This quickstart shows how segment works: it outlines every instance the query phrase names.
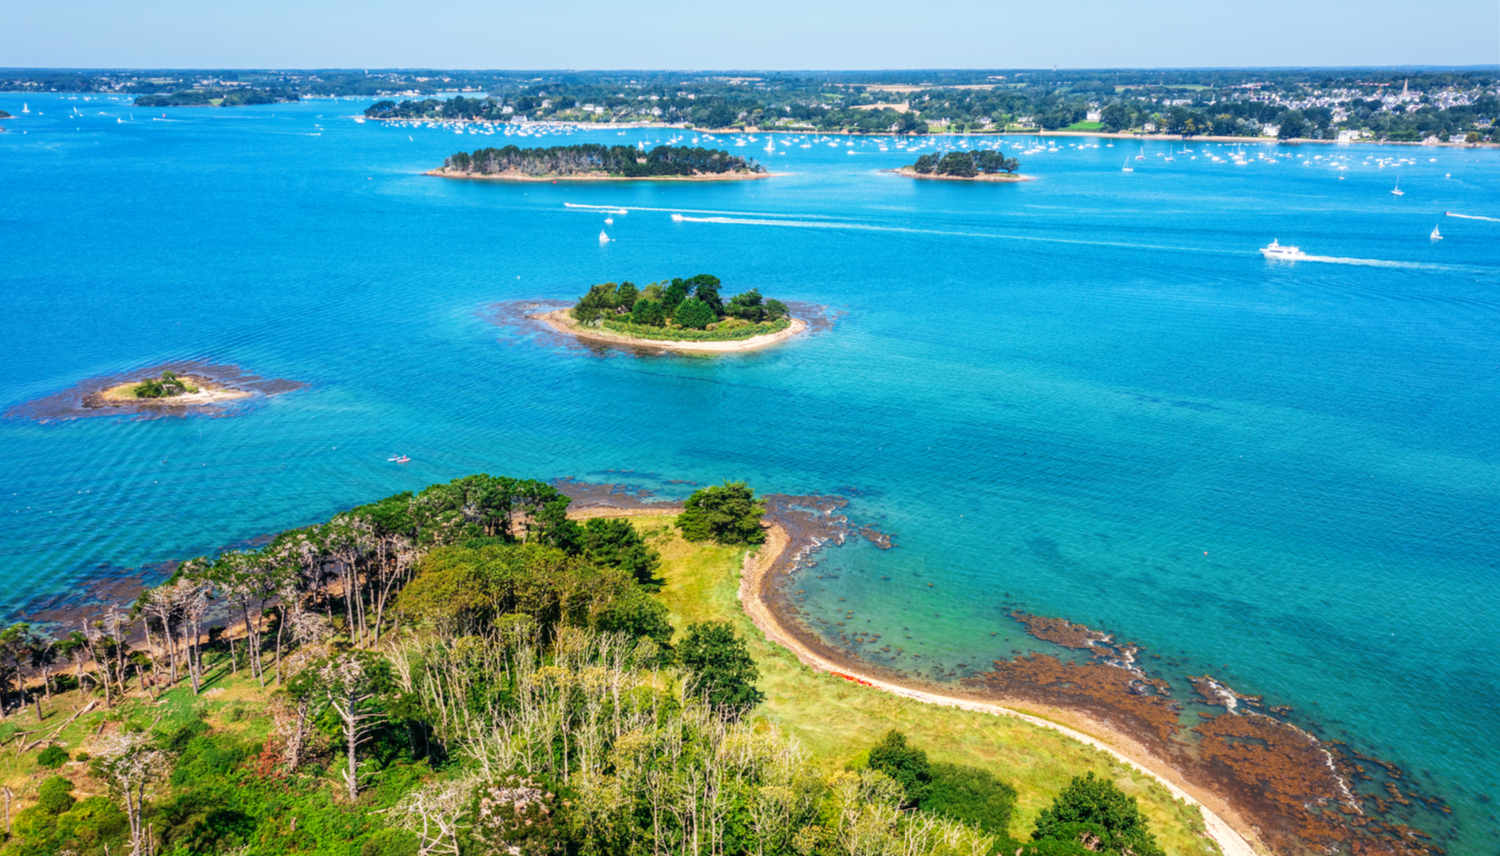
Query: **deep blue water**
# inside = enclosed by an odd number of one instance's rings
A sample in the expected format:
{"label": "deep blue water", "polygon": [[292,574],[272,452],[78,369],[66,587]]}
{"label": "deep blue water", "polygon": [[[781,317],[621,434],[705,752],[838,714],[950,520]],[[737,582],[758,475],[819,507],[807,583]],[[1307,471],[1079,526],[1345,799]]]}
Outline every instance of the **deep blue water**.
{"label": "deep blue water", "polygon": [[[1056,151],[1019,155],[1035,182],[1004,186],[912,181],[879,172],[912,159],[870,143],[737,149],[791,175],[736,184],[511,184],[444,181],[419,175],[452,152],[506,140],[353,123],[364,101],[154,113],[118,102],[0,94],[9,132],[0,136],[0,411],[92,376],[193,357],[310,384],[229,419],[0,421],[0,607],[74,588],[94,570],[179,558],[320,518],[355,503],[475,472],[606,481],[632,469],[635,481],[747,479],[757,490],[808,494],[858,487],[852,513],[895,534],[899,550],[853,545],[829,552],[805,610],[827,622],[842,608],[930,663],[978,665],[1039,644],[1019,633],[1002,603],[1091,623],[1304,712],[1328,734],[1400,763],[1455,807],[1448,847],[1481,853],[1500,847],[1495,814],[1499,678],[1489,644],[1500,606],[1500,222],[1443,217],[1445,211],[1500,218],[1500,157],[1493,151],[1362,146],[1247,147],[1248,166],[1207,160],[1230,146],[1155,143],[1122,173],[1137,144],[1059,139]],[[770,352],[717,358],[598,356],[513,337],[482,315],[495,300],[573,297],[600,280],[647,280],[703,272],[722,276],[727,294],[750,288],[843,311],[834,330]],[[1332,261],[1268,263],[1255,250],[1275,238]],[[654,129],[530,142],[665,140]],[[625,206],[600,247],[601,214],[563,204]]]}

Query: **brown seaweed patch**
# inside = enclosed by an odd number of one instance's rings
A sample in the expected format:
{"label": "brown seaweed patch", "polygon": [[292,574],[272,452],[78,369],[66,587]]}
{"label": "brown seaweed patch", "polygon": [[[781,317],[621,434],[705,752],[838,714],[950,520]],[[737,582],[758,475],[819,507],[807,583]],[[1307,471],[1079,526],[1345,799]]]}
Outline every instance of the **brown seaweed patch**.
{"label": "brown seaweed patch", "polygon": [[964,683],[971,687],[981,687],[1003,696],[1026,699],[1040,703],[1083,709],[1100,718],[1118,723],[1132,734],[1146,733],[1156,739],[1155,743],[1166,744],[1173,740],[1179,728],[1180,705],[1168,695],[1169,687],[1160,679],[1143,679],[1127,670],[1101,663],[1071,663],[1043,653],[1007,661],[995,661],[993,670],[967,679]]}
{"label": "brown seaweed patch", "polygon": [[[34,420],[43,423],[95,416],[129,416],[139,420],[194,415],[220,417],[241,413],[260,400],[307,387],[305,383],[279,378],[269,379],[246,373],[237,366],[190,360],[165,363],[126,372],[91,377],[66,390],[18,405],[5,412],[5,418]],[[178,404],[169,399],[119,401],[106,399],[103,392],[120,385],[160,375],[163,371],[172,371],[201,385],[246,393],[250,395],[225,401],[185,405]]]}
{"label": "brown seaweed patch", "polygon": [[585,482],[569,476],[553,480],[552,485],[561,493],[569,497],[573,510],[605,509],[626,512],[656,513],[681,507],[681,502],[668,500],[648,500],[654,493],[643,487],[619,483],[597,483]]}
{"label": "brown seaweed patch", "polygon": [[[1314,846],[1359,854],[1388,853],[1431,853],[1433,849],[1423,833],[1411,827],[1363,817],[1362,802],[1372,798],[1379,813],[1388,811],[1389,803],[1373,795],[1360,796],[1348,784],[1355,775],[1352,763],[1336,747],[1297,727],[1252,711],[1242,715],[1222,714],[1196,726],[1198,767],[1236,797],[1235,802],[1259,822],[1269,844],[1280,853],[1305,851]],[[1386,782],[1386,791],[1400,797],[1393,784]]]}
{"label": "brown seaweed patch", "polygon": [[1084,625],[1059,618],[1037,616],[1020,610],[1014,610],[1010,615],[1025,625],[1029,635],[1072,649],[1089,649],[1100,643],[1106,643],[1113,639],[1110,635],[1091,629]]}
{"label": "brown seaweed patch", "polygon": [[[1200,701],[1226,711],[1218,715],[1195,711],[1195,727],[1182,723],[1183,707],[1172,701],[1170,684],[1165,679],[1147,677],[1135,664],[1140,649],[1133,644],[1116,644],[1108,634],[1065,620],[1039,617],[1017,610],[1011,613],[1035,637],[1090,653],[1087,662],[1073,663],[1043,653],[996,662],[993,670],[965,680],[964,685],[1001,696],[1079,710],[1121,727],[1166,759],[1186,778],[1223,796],[1256,825],[1264,841],[1278,853],[1432,853],[1435,848],[1424,832],[1406,823],[1380,816],[1416,806],[1442,813],[1445,803],[1398,786],[1403,771],[1392,763],[1348,751],[1340,742],[1322,740],[1300,727],[1249,708],[1265,705],[1260,697],[1242,694],[1210,675],[1186,676]],[[1387,776],[1376,791],[1356,791],[1350,784],[1374,779],[1357,760],[1369,762]],[[1287,711],[1281,705],[1268,710]]]}

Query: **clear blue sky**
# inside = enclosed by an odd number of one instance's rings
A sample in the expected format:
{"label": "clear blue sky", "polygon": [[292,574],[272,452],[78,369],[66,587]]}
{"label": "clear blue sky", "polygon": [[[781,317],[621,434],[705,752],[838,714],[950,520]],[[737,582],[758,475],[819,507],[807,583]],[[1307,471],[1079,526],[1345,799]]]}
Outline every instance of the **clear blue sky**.
{"label": "clear blue sky", "polygon": [[1098,0],[942,0],[920,3],[885,0],[760,0],[756,2],[553,0],[268,0],[228,3],[211,0],[0,0],[0,67],[374,68],[389,67],[529,69],[823,69],[1402,65],[1472,65],[1500,63],[1500,0],[1256,0],[1252,2],[1102,2]]}

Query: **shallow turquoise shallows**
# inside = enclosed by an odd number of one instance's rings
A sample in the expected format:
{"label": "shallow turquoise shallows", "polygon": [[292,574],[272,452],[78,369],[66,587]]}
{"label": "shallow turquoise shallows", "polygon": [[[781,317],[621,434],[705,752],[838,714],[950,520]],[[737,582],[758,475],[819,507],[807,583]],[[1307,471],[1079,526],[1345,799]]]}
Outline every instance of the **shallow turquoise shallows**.
{"label": "shallow turquoise shallows", "polygon": [[[1497,152],[1409,147],[1247,146],[1240,166],[1225,145],[1056,139],[1056,152],[1007,138],[1034,182],[1010,185],[915,181],[882,172],[913,157],[869,140],[732,148],[789,175],[729,184],[521,184],[450,181],[420,175],[454,151],[517,140],[353,122],[368,101],[149,112],[122,101],[3,94],[0,145],[0,410],[59,391],[85,378],[180,359],[200,359],[310,384],[227,419],[0,421],[0,604],[10,609],[77,587],[104,567],[118,572],[321,519],[349,505],[474,472],[628,482],[684,493],[665,480],[747,480],[758,490],[800,494],[859,488],[850,514],[896,535],[898,549],[830,548],[804,608],[815,621],[845,610],[932,665],[972,670],[1014,650],[1046,650],[1003,613],[1004,604],[1089,623],[1295,709],[1324,734],[1399,763],[1456,812],[1422,819],[1451,851],[1500,849],[1500,721],[1493,641],[1500,605],[1500,220],[1500,187]],[[655,278],[716,273],[730,294],[749,288],[842,311],[833,330],[767,352],[714,358],[598,356],[494,326],[484,310],[498,300],[575,297],[596,281]],[[525,143],[665,141],[667,130],[529,138]],[[1272,263],[1256,251],[1276,238],[1322,260]]]}

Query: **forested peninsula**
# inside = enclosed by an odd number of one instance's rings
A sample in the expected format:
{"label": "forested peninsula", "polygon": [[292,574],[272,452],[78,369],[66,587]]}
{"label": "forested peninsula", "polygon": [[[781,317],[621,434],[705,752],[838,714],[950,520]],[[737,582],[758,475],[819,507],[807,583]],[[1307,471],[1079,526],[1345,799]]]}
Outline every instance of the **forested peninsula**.
{"label": "forested peninsula", "polygon": [[457,153],[447,158],[444,167],[427,173],[444,177],[534,180],[567,179],[675,179],[718,180],[760,178],[772,175],[753,160],[734,155],[727,151],[684,146],[658,146],[648,151],[622,145],[579,144],[575,145],[523,149],[514,145]]}
{"label": "forested peninsula", "polygon": [[975,150],[967,152],[950,152],[940,156],[931,154],[919,156],[915,164],[897,169],[896,173],[910,177],[989,181],[1025,181],[1031,178],[1016,174],[1020,167],[1019,161],[992,150]]}
{"label": "forested peninsula", "polygon": [[901,699],[806,667],[758,634],[733,595],[743,561],[787,549],[763,499],[741,482],[698,489],[680,508],[572,510],[570,498],[544,482],[478,475],[387,498],[278,535],[262,547],[188,560],[132,602],[106,605],[101,616],[44,634],[25,622],[0,632],[0,769],[10,821],[4,854],[774,854],[1115,854],[1204,853],[1197,810],[1177,803],[1153,780],[1038,725]]}

